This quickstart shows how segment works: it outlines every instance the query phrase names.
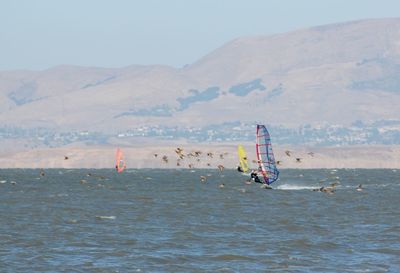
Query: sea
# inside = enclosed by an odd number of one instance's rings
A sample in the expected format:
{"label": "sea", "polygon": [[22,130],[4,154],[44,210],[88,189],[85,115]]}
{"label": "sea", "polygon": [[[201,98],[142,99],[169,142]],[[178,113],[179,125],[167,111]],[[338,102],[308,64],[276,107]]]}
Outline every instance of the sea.
{"label": "sea", "polygon": [[[273,190],[261,188],[261,184],[247,182],[248,176],[233,170],[195,169],[128,169],[120,174],[111,169],[0,169],[0,272],[252,272],[400,272],[400,169],[320,169],[316,170],[282,169],[279,180],[272,184]],[[321,192],[316,189],[327,186],[336,185],[333,192]]]}

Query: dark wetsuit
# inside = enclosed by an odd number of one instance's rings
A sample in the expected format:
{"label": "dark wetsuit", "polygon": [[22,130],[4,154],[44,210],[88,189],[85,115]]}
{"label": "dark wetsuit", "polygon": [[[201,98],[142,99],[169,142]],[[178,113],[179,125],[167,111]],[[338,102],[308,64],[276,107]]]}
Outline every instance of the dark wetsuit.
{"label": "dark wetsuit", "polygon": [[240,167],[242,166],[238,166],[237,169],[238,172],[244,172],[242,168]]}
{"label": "dark wetsuit", "polygon": [[257,174],[258,173],[252,172],[251,174],[251,178],[255,181],[254,182],[258,183],[262,183]]}

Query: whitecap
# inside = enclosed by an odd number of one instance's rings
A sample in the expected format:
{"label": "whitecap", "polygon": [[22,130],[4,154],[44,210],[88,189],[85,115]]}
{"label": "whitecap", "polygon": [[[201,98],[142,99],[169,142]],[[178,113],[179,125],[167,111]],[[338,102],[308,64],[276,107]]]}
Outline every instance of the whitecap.
{"label": "whitecap", "polygon": [[96,216],[96,219],[108,219],[112,220],[116,219],[116,216],[104,216],[98,215],[100,216]]}
{"label": "whitecap", "polygon": [[318,187],[312,186],[297,185],[289,184],[284,184],[276,187],[276,189],[283,190],[309,190],[317,188]]}

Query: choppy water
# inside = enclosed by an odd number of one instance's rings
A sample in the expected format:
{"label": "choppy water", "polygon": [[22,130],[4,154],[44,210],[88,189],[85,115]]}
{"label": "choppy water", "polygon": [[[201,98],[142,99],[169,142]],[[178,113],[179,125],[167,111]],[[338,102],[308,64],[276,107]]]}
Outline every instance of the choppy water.
{"label": "choppy water", "polygon": [[[400,170],[282,170],[280,180],[274,184],[275,190],[260,189],[259,184],[244,184],[246,177],[232,170],[219,171],[207,170],[130,170],[118,175],[112,170],[46,170],[46,175],[40,178],[38,170],[0,170],[0,272],[400,272]],[[310,189],[326,186],[335,181],[340,182],[334,194],[315,192]],[[364,188],[361,192],[354,190],[361,182]],[[207,182],[200,182],[200,175],[207,176]],[[218,187],[222,183],[226,184],[224,188]]]}

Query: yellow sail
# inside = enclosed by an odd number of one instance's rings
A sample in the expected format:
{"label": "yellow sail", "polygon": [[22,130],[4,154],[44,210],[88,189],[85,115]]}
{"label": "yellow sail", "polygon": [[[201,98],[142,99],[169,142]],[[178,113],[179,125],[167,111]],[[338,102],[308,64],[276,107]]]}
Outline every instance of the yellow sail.
{"label": "yellow sail", "polygon": [[240,165],[241,169],[242,167],[243,172],[247,172],[249,168],[248,164],[247,157],[246,153],[242,145],[238,145],[238,153]]}

